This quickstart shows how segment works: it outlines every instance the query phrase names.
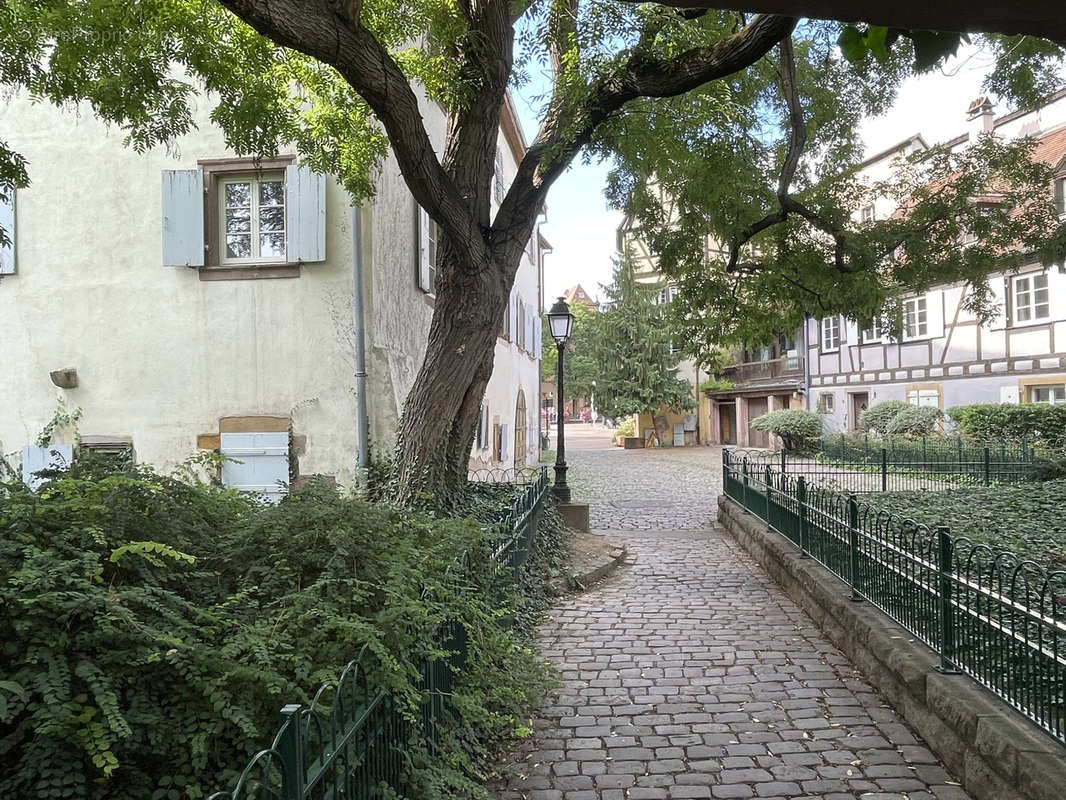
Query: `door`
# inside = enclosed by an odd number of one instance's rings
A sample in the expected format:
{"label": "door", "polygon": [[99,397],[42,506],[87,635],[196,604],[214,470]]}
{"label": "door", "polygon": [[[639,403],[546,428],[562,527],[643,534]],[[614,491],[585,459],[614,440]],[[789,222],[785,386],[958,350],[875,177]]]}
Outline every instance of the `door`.
{"label": "door", "polygon": [[854,431],[858,431],[862,429],[861,420],[861,414],[868,408],[869,398],[867,391],[859,393],[854,393],[850,395],[849,424],[849,428]]}
{"label": "door", "polygon": [[684,423],[674,423],[672,431],[673,437],[673,447],[683,447],[685,444],[684,429]]}
{"label": "door", "polygon": [[515,470],[524,468],[526,464],[526,447],[527,413],[524,391],[519,389],[515,417],[515,433],[514,466]]}
{"label": "door", "polygon": [[750,427],[750,422],[756,418],[766,413],[768,409],[768,397],[762,397],[760,398],[751,398],[746,400],[747,404],[748,418],[749,425],[748,436],[749,445],[753,447],[764,448],[769,448],[769,433],[755,430]]}
{"label": "door", "polygon": [[720,428],[720,439],[722,444],[736,444],[736,406],[735,402],[719,403],[718,405]]}

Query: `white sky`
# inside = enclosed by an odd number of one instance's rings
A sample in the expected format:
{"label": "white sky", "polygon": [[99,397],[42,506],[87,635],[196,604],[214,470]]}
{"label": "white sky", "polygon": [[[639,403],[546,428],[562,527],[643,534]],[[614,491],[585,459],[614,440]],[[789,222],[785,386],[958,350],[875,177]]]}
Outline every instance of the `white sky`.
{"label": "white sky", "polygon": [[[547,222],[541,229],[555,250],[545,261],[545,301],[549,306],[554,298],[578,282],[594,297],[601,296],[600,285],[610,281],[616,239],[615,232],[622,219],[620,212],[608,210],[603,192],[608,168],[603,164],[584,165],[577,162],[549,190]],[[867,155],[873,155],[919,132],[930,145],[950,139],[966,130],[965,114],[970,102],[981,94],[981,82],[992,61],[986,54],[969,48],[939,71],[907,80],[901,88],[896,103],[887,114],[866,120],[861,127]],[[540,101],[534,94],[544,91],[547,81],[534,79],[529,87],[516,93],[514,98],[527,138],[531,139],[536,134]],[[996,106],[995,112],[998,116],[1012,109]]]}

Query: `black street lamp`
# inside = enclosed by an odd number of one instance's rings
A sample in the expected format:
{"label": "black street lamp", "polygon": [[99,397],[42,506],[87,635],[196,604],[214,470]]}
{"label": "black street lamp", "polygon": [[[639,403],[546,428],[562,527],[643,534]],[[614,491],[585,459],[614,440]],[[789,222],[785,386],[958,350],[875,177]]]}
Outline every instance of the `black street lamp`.
{"label": "black street lamp", "polygon": [[561,503],[570,503],[571,495],[566,479],[565,442],[564,438],[565,424],[563,409],[564,387],[564,350],[566,342],[572,333],[574,318],[567,303],[563,297],[559,297],[547,314],[551,334],[557,345],[558,356],[557,371],[557,448],[555,468],[555,479],[553,493]]}

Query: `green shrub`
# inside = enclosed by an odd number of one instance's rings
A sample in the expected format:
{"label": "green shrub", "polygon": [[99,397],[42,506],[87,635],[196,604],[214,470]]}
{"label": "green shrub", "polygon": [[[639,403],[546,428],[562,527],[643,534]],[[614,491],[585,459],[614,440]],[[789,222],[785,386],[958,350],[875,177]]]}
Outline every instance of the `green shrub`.
{"label": "green shrub", "polygon": [[1056,449],[1066,448],[1066,404],[976,404],[952,407],[948,412],[949,417],[963,436],[969,439],[983,442],[1029,440],[1034,443],[1041,443]]}
{"label": "green shrub", "polygon": [[632,416],[627,416],[616,428],[612,436],[612,441],[616,443],[627,437],[632,437],[636,435],[636,418]]}
{"label": "green shrub", "polygon": [[700,384],[699,388],[701,392],[725,391],[735,388],[735,383],[729,379],[712,377],[706,380]]}
{"label": "green shrub", "polygon": [[884,436],[888,434],[888,428],[894,417],[901,411],[911,407],[907,402],[896,400],[888,400],[873,405],[861,413],[860,418],[861,425],[866,429]]}
{"label": "green shrub", "polygon": [[[470,634],[469,668],[456,687],[458,717],[437,759],[419,761],[418,782],[442,788],[438,796],[477,796],[479,747],[516,732],[545,679],[522,634],[499,626],[500,617],[518,618],[513,602],[489,587],[488,549],[479,525],[471,521],[437,520],[360,501],[315,482],[276,506],[261,506],[230,490],[181,482],[140,469],[108,474],[77,464],[33,494],[16,482],[0,484],[0,737],[0,797],[106,800],[195,800],[232,784],[250,755],[271,743],[282,704],[307,701],[366,645],[364,667],[373,686],[388,688],[411,715],[418,710],[417,665],[432,649],[433,633],[445,618],[458,620]],[[464,550],[472,555],[470,573],[447,569]]]}
{"label": "green shrub", "polygon": [[798,452],[809,450],[813,446],[814,440],[821,436],[823,429],[823,422],[821,416],[813,412],[797,409],[783,409],[768,412],[752,420],[750,424],[753,429],[774,434],[781,437],[785,451]]}
{"label": "green shrub", "polygon": [[886,432],[888,436],[918,437],[927,436],[935,432],[943,415],[938,408],[926,406],[922,407],[910,405],[905,405],[889,421]]}

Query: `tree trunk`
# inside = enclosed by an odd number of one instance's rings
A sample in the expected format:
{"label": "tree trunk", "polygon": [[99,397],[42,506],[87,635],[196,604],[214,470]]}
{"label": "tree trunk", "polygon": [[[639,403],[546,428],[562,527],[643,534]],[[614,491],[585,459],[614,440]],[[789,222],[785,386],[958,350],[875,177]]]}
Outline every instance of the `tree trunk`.
{"label": "tree trunk", "polygon": [[447,508],[455,502],[467,479],[467,467],[486,386],[492,373],[495,345],[509,296],[511,279],[503,286],[501,271],[512,276],[516,270],[503,271],[496,266],[475,272],[460,268],[444,241],[439,265],[440,279],[425,357],[406,401],[400,425],[395,456],[396,502],[410,506]]}

